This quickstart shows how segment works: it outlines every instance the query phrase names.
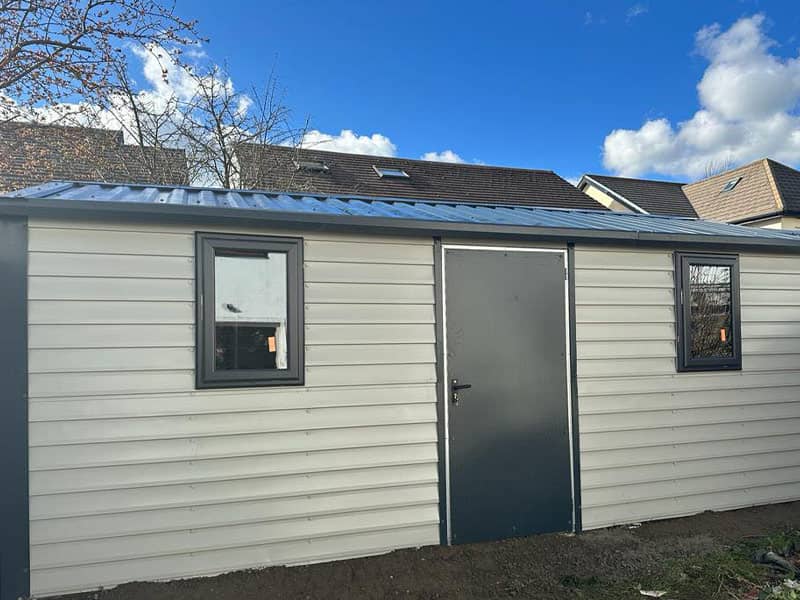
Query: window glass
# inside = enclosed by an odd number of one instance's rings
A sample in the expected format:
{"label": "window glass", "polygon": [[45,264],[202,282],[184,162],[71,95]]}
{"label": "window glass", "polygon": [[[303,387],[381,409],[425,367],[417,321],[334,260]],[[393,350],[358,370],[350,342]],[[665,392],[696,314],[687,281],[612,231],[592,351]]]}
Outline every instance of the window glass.
{"label": "window glass", "polygon": [[690,336],[690,358],[729,358],[734,356],[734,350],[732,330],[732,304],[731,267],[726,265],[689,264]]}
{"label": "window glass", "polygon": [[215,268],[215,370],[261,369],[287,369],[287,255],[282,252],[273,252],[250,255],[223,251],[217,251],[214,258]]}

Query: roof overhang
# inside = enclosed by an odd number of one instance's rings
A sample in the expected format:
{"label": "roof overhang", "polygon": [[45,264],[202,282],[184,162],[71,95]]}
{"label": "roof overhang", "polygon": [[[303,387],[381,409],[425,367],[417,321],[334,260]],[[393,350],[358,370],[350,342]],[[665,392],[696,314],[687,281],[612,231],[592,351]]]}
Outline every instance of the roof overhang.
{"label": "roof overhang", "polygon": [[650,214],[650,213],[614,190],[604,185],[593,178],[589,175],[583,175],[579,181],[577,187],[582,191],[589,183],[621,203],[633,211],[643,214]]}
{"label": "roof overhang", "polygon": [[66,200],[19,197],[0,197],[0,214],[45,218],[84,219],[107,219],[120,218],[133,221],[177,224],[218,225],[287,230],[324,230],[373,234],[461,238],[495,238],[550,242],[644,246],[673,246],[722,250],[756,248],[760,250],[800,254],[800,239],[747,236],[588,229],[537,226],[418,220],[401,218],[270,211],[240,208],[77,200]]}

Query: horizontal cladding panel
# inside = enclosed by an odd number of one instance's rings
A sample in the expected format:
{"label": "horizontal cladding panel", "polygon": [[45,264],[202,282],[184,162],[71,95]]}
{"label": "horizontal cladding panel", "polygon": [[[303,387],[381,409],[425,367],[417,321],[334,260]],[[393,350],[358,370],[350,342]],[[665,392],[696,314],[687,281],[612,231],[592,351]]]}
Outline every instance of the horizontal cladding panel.
{"label": "horizontal cladding panel", "polygon": [[576,321],[579,326],[589,323],[620,323],[625,324],[634,323],[638,324],[649,323],[674,323],[674,310],[672,305],[664,306],[654,306],[640,305],[632,306],[610,305],[595,305],[587,306],[576,306]]}
{"label": "horizontal cladding panel", "polygon": [[231,515],[235,515],[235,522],[239,524],[308,518],[338,513],[413,505],[434,504],[438,503],[438,494],[436,485],[425,484],[390,488],[383,488],[288,498],[261,499],[191,507],[179,507],[145,511],[35,520],[31,524],[31,544],[36,545],[131,535],[214,527],[231,521]]}
{"label": "horizontal cladding panel", "polygon": [[756,421],[786,418],[800,418],[800,401],[793,400],[785,403],[745,405],[737,406],[709,407],[698,406],[686,409],[654,410],[638,412],[627,412],[622,419],[618,413],[582,415],[580,419],[581,430],[587,433],[610,431],[627,431],[639,429],[649,429],[667,427],[683,427],[719,423],[736,423],[744,421]]}
{"label": "horizontal cladding panel", "polygon": [[202,552],[88,565],[84,566],[33,570],[31,576],[32,593],[47,594],[111,586],[122,581],[181,578],[199,575],[214,575],[244,568],[255,568],[271,565],[297,564],[378,554],[397,548],[414,547],[439,543],[438,524],[426,524],[382,530],[328,536],[271,544],[265,539],[263,543],[244,547],[213,550]]}
{"label": "horizontal cladding panel", "polygon": [[356,467],[350,470],[319,472],[301,474],[221,480],[136,488],[128,488],[44,495],[32,495],[30,505],[32,519],[58,518],[63,516],[88,515],[157,509],[180,506],[197,506],[255,499],[293,497],[354,490],[437,483],[437,465],[432,463],[421,463],[395,466],[380,466],[372,468]]}
{"label": "horizontal cladding panel", "polygon": [[673,265],[670,253],[641,251],[636,252],[612,250],[607,251],[599,250],[588,251],[576,247],[575,254],[576,269],[596,269],[605,270],[609,269],[634,270],[638,269],[651,270],[663,270],[672,271]]}
{"label": "horizontal cladding panel", "polygon": [[654,410],[703,409],[714,406],[724,407],[751,406],[796,401],[800,396],[800,386],[786,386],[782,387],[728,389],[724,390],[696,390],[689,388],[679,391],[667,391],[638,394],[634,393],[622,395],[602,395],[598,396],[586,395],[579,397],[581,416],[597,414],[616,414],[621,421],[626,419],[626,413]]}
{"label": "horizontal cladding panel", "polygon": [[430,285],[433,278],[433,267],[429,265],[417,265],[362,263],[310,262],[306,259],[304,274],[304,280],[308,283],[338,283],[415,284]]}
{"label": "horizontal cladding panel", "polygon": [[[194,386],[195,376],[192,366],[188,364],[186,370],[161,370],[72,372],[31,373],[29,379],[29,397],[35,398],[57,397],[67,395],[79,396],[84,395],[128,394],[184,391]],[[374,364],[307,366],[305,370],[305,387],[315,387],[354,385],[370,385],[436,383],[435,365],[422,363],[408,364]]]}
{"label": "horizontal cladding panel", "polygon": [[388,244],[370,244],[368,254],[364,251],[365,241],[358,242],[336,241],[315,241],[305,244],[304,258],[308,261],[323,262],[358,263],[368,262],[383,263],[393,263],[405,265],[433,265],[433,251],[431,245]]}
{"label": "horizontal cladding panel", "polygon": [[438,522],[438,507],[434,504],[418,506],[358,512],[312,518],[188,530],[66,543],[66,547],[54,544],[31,547],[31,568],[36,569],[99,563],[211,550],[222,547],[240,547],[263,543],[267,540],[276,541],[322,537],[352,532],[387,529]]}
{"label": "horizontal cladding panel", "polygon": [[740,270],[744,276],[750,277],[754,274],[763,274],[772,275],[785,273],[792,275],[797,275],[800,271],[800,259],[793,257],[770,255],[751,255],[745,254],[740,256]]}
{"label": "horizontal cladding panel", "polygon": [[777,421],[773,420],[734,422],[686,426],[678,428],[661,428],[599,432],[581,432],[581,452],[590,452],[596,450],[608,450],[618,448],[633,448],[659,446],[674,444],[702,442],[717,440],[728,440],[785,435],[792,435],[800,431],[800,419],[783,419]]}
{"label": "horizontal cladding panel", "polygon": [[31,471],[170,462],[244,456],[269,455],[296,452],[306,452],[352,448],[369,448],[410,444],[435,443],[437,439],[435,423],[412,423],[385,425],[304,430],[300,436],[295,432],[261,432],[237,435],[228,435],[142,440],[127,442],[104,442],[31,447],[29,457]]}
{"label": "horizontal cladding panel", "polygon": [[102,324],[106,325],[121,324],[176,324],[193,325],[195,321],[194,303],[188,300],[181,302],[135,301],[131,302],[125,301],[53,300],[30,300],[29,305],[28,322],[33,325],[79,325]]}
{"label": "horizontal cladding panel", "polygon": [[418,324],[427,323],[431,324],[435,322],[433,305],[427,304],[315,304],[308,303],[305,308],[305,323],[310,324],[342,324],[346,323],[363,324],[367,323],[388,324],[396,324],[407,323]]}
{"label": "horizontal cladding panel", "polygon": [[[140,579],[192,575],[252,567],[351,556],[438,541],[438,469],[432,240],[315,233],[304,236],[306,384],[301,387],[195,390],[194,231],[181,225],[141,225],[33,220],[31,224],[29,358],[30,444],[33,589],[61,592]],[[220,233],[269,233],[221,228]]]}
{"label": "horizontal cladding panel", "polygon": [[333,388],[313,388],[304,390],[301,395],[291,387],[219,390],[185,391],[178,393],[167,393],[124,395],[118,393],[110,395],[89,397],[53,397],[46,400],[35,400],[30,403],[29,418],[31,422],[83,420],[110,418],[134,418],[163,415],[189,415],[231,413],[292,409],[348,407],[422,403],[434,403],[436,395],[434,387],[426,384],[371,387],[344,386]]}
{"label": "horizontal cladding panel", "polygon": [[605,469],[595,469],[587,471],[581,481],[584,490],[604,489],[616,486],[635,485],[691,478],[700,478],[724,473],[733,474],[773,469],[796,467],[800,462],[800,448],[795,450],[766,452],[748,455],[734,454],[734,455],[687,461],[675,461],[663,464],[658,470],[652,468],[652,465],[638,465]]}
{"label": "horizontal cladding panel", "polygon": [[189,257],[178,257],[151,255],[146,256],[134,255],[76,254],[30,252],[29,257],[29,274],[33,276],[92,277],[111,277],[185,279],[194,279],[194,259]]}
{"label": "horizontal cladding panel", "polygon": [[347,304],[362,303],[393,304],[434,304],[433,285],[379,284],[318,283],[305,285],[305,301],[312,303],[343,303]]}
{"label": "horizontal cladding panel", "polygon": [[[594,287],[609,288],[607,287],[656,288],[673,289],[674,283],[673,275],[671,270],[638,270],[610,269],[584,270],[576,270],[575,279],[577,288]],[[580,264],[576,258],[576,265]]]}
{"label": "horizontal cladding panel", "polygon": [[125,254],[137,255],[148,254],[163,256],[193,257],[195,252],[194,236],[190,233],[171,233],[140,231],[139,232],[103,230],[88,226],[84,229],[76,228],[65,228],[63,223],[59,223],[53,228],[41,228],[36,220],[31,220],[29,231],[29,249],[36,252],[71,253],[92,253],[116,255]]}
{"label": "horizontal cladding panel", "polygon": [[28,282],[29,300],[71,300],[104,301],[173,301],[194,302],[194,281],[187,279],[128,278],[120,277],[95,278],[89,277],[49,277],[30,276]]}
{"label": "horizontal cladding panel", "polygon": [[766,388],[800,385],[800,371],[768,373],[749,373],[738,371],[734,372],[718,372],[673,374],[660,376],[617,376],[613,374],[599,378],[579,377],[579,396],[619,395],[664,392],[679,392],[689,390],[714,390]]}
{"label": "horizontal cladding panel", "polygon": [[308,429],[315,429],[436,422],[435,404],[386,405],[254,411],[250,412],[152,417],[35,422],[30,424],[30,443],[32,447],[57,444],[168,438],[279,431],[302,431]]}
{"label": "horizontal cladding panel", "polygon": [[690,515],[711,510],[720,511],[758,505],[796,500],[800,495],[800,483],[775,482],[764,486],[729,490],[718,490],[701,494],[685,496],[675,496],[639,502],[623,502],[597,507],[584,507],[582,512],[584,529],[592,529],[646,520]]}
{"label": "horizontal cladding panel", "polygon": [[637,484],[619,485],[611,484],[606,487],[582,489],[582,505],[587,508],[624,503],[630,503],[665,498],[713,493],[721,491],[768,486],[774,484],[800,482],[800,467],[792,465],[787,467],[717,474],[700,477],[677,477],[670,480],[645,482]]}
{"label": "horizontal cladding panel", "polygon": [[433,364],[435,360],[435,344],[405,344],[401,345],[381,344],[355,345],[319,345],[306,347],[306,365],[313,366],[392,364],[400,363],[404,364],[419,363]]}
{"label": "horizontal cladding panel", "polygon": [[674,290],[667,288],[639,287],[581,287],[576,303],[579,308],[601,305],[610,306],[619,305],[636,307],[641,306],[665,306],[672,307],[674,300]]}
{"label": "horizontal cladding panel", "polygon": [[92,348],[74,349],[30,349],[29,354],[29,372],[33,374],[40,373],[57,373],[82,372],[84,377],[93,377],[88,372],[101,371],[190,370],[194,368],[195,353],[193,348],[167,348],[107,348],[100,351]]}
{"label": "horizontal cladding panel", "polygon": [[740,260],[743,370],[734,372],[677,373],[675,366],[675,327],[672,252],[611,249],[578,249],[575,254],[578,377],[583,516],[584,526],[591,528],[638,520],[672,517],[712,509],[724,509],[800,497],[800,485],[785,483],[799,477],[800,445],[800,258],[742,254]]}
{"label": "horizontal cladding panel", "polygon": [[415,445],[372,447],[368,449],[358,448],[309,452],[305,451],[281,454],[246,456],[143,464],[33,471],[30,475],[30,494],[41,495],[112,489],[126,489],[161,485],[260,477],[319,472],[325,472],[363,467],[421,463],[438,461],[436,444],[424,443]]}
{"label": "horizontal cladding panel", "polygon": [[658,473],[655,466],[668,464],[674,461],[699,461],[716,458],[743,457],[747,456],[794,451],[800,451],[800,432],[786,435],[701,442],[631,449],[621,448],[588,452],[582,456],[583,479],[594,477],[592,471],[598,470],[625,469],[646,465],[654,473]]}

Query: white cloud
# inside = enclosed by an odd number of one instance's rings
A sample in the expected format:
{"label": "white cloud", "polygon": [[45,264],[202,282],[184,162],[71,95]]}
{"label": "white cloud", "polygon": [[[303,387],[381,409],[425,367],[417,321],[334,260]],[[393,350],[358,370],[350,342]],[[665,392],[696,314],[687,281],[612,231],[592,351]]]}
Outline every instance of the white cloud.
{"label": "white cloud", "polygon": [[631,20],[639,16],[643,15],[647,13],[649,9],[647,5],[642,3],[637,3],[629,8],[626,14],[627,20]]}
{"label": "white cloud", "polygon": [[800,162],[800,116],[796,111],[800,97],[800,56],[784,58],[771,53],[775,43],[764,33],[765,17],[761,14],[740,19],[725,31],[717,24],[702,28],[696,35],[696,51],[710,62],[697,86],[700,108],[687,120],[674,124],[666,118],[648,120],[638,129],[616,129],[605,138],[603,156],[605,167],[620,175],[635,176],[650,172],[693,178],[703,176],[707,165],[714,163],[740,164],[766,156],[790,163]]}
{"label": "white cloud", "polygon": [[421,160],[453,163],[463,163],[467,162],[463,158],[453,151],[449,149],[447,149],[441,152],[437,152],[433,151],[424,153],[421,157]]}
{"label": "white cloud", "polygon": [[324,133],[318,130],[313,130],[306,132],[301,143],[303,147],[312,148],[322,150],[382,156],[396,156],[396,145],[386,136],[376,132],[371,135],[359,135],[351,130],[344,129],[337,135]]}

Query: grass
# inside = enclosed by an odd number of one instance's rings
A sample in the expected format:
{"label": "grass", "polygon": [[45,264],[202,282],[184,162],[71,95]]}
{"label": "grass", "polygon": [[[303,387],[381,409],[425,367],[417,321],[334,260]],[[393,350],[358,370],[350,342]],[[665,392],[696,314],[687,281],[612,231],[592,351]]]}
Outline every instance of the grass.
{"label": "grass", "polygon": [[800,548],[800,531],[777,533],[763,537],[745,539],[721,551],[666,561],[657,573],[637,580],[606,580],[596,577],[571,577],[561,580],[562,586],[573,589],[574,597],[595,600],[607,600],[644,599],[638,590],[667,590],[664,600],[755,600],[761,598],[784,598],[784,596],[774,596],[762,595],[762,591],[770,584],[780,582],[782,577],[769,567],[754,562],[754,556],[760,551],[770,551],[787,555],[795,554]]}

